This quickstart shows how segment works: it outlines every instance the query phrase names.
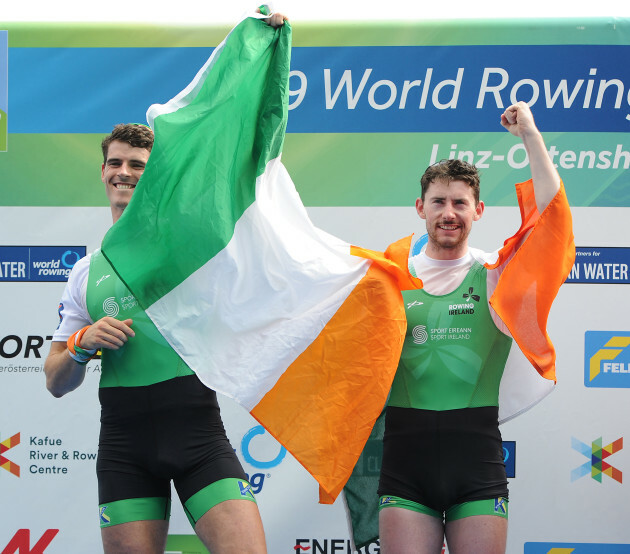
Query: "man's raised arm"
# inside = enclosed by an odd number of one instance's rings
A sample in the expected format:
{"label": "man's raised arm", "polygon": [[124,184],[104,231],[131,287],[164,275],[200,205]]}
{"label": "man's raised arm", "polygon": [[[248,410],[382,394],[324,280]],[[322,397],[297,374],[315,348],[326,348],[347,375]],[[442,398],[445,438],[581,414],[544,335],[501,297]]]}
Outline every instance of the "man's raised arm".
{"label": "man's raised arm", "polygon": [[522,140],[528,155],[538,211],[541,214],[555,196],[560,187],[561,179],[550,158],[542,136],[535,124],[532,112],[526,102],[519,102],[507,108],[501,117],[501,124],[512,134]]}

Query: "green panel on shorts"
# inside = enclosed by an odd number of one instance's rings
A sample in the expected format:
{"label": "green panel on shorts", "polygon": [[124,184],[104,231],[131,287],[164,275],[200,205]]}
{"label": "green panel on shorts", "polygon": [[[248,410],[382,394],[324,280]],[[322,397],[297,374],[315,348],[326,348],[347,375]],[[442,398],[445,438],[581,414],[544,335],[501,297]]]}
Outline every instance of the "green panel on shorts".
{"label": "green panel on shorts", "polygon": [[498,516],[508,519],[508,499],[504,497],[497,498],[480,500],[463,503],[452,507],[446,513],[446,520],[451,521],[467,517],[479,515],[491,515]]}
{"label": "green panel on shorts", "polygon": [[102,528],[134,521],[147,520],[168,520],[170,517],[170,499],[163,497],[150,497],[148,498],[137,498],[127,499],[99,505],[99,517],[100,527]]}
{"label": "green panel on shorts", "polygon": [[428,515],[437,518],[441,520],[444,516],[438,511],[413,501],[394,496],[389,495],[387,496],[381,496],[379,500],[379,511],[388,507],[395,507],[404,509]]}
{"label": "green panel on shorts", "polygon": [[215,482],[202,489],[193,495],[185,502],[184,507],[187,516],[193,528],[196,523],[205,513],[218,504],[227,500],[249,500],[257,503],[251,489],[251,485],[247,481],[234,478],[226,478]]}
{"label": "green panel on shorts", "polygon": [[[453,506],[447,510],[444,517],[445,521],[451,521],[467,517],[481,515],[490,515],[508,518],[508,500],[505,496],[496,498],[480,500],[467,502]],[[381,496],[379,502],[379,510],[389,507],[397,507],[424,514],[441,519],[443,517],[440,512],[413,501],[394,496]]]}

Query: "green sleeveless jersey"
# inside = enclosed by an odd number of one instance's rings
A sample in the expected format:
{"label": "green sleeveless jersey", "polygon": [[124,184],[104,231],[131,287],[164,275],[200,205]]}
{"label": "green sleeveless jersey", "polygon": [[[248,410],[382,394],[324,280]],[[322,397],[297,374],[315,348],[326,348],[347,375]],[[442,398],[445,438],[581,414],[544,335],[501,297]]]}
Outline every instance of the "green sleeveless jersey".
{"label": "green sleeveless jersey", "polygon": [[133,319],[132,327],[136,335],[129,338],[127,343],[118,350],[102,349],[101,372],[100,387],[135,386],[145,386],[193,373],[161,335],[153,323],[124,284],[118,277],[101,251],[99,249],[91,255],[87,286],[86,303],[89,314],[94,322],[107,315],[120,320]]}
{"label": "green sleeveless jersey", "polygon": [[475,261],[460,286],[451,293],[441,296],[433,296],[422,290],[403,291],[407,321],[407,331],[399,364],[393,383],[388,405],[393,406],[432,410],[447,410],[471,407],[498,406],[499,386],[512,341],[496,327],[491,315],[487,297],[486,268]]}

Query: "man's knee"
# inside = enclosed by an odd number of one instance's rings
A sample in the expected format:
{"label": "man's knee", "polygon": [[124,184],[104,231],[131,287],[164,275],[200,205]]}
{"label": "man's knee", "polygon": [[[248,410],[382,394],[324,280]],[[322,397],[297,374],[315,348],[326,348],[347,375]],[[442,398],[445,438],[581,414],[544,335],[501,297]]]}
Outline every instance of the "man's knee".
{"label": "man's knee", "polygon": [[195,531],[207,548],[214,554],[228,554],[234,552],[245,554],[266,554],[266,545],[262,522],[258,508],[256,503],[247,500],[231,499],[219,503],[205,513],[197,522],[195,526]]}
{"label": "man's knee", "polygon": [[144,521],[135,521],[121,524],[101,529],[104,554],[120,554],[130,552],[162,553],[165,551],[168,532],[168,521],[162,520],[148,520]]}

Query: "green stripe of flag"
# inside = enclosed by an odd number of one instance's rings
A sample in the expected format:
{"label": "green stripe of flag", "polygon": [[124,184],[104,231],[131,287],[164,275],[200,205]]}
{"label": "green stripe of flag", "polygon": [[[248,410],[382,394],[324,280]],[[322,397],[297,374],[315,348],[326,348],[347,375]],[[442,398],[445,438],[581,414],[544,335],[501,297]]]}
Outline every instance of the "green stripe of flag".
{"label": "green stripe of flag", "polygon": [[104,239],[102,249],[109,261],[140,303],[145,309],[174,288],[224,248],[232,237],[236,222],[254,201],[256,177],[263,173],[268,161],[280,155],[286,126],[291,38],[291,30],[288,24],[274,30],[259,19],[247,18],[240,23],[217,49],[207,64],[201,85],[192,84],[174,99],[179,107],[174,111],[156,116],[154,121],[155,143],[145,171],[126,210]]}

